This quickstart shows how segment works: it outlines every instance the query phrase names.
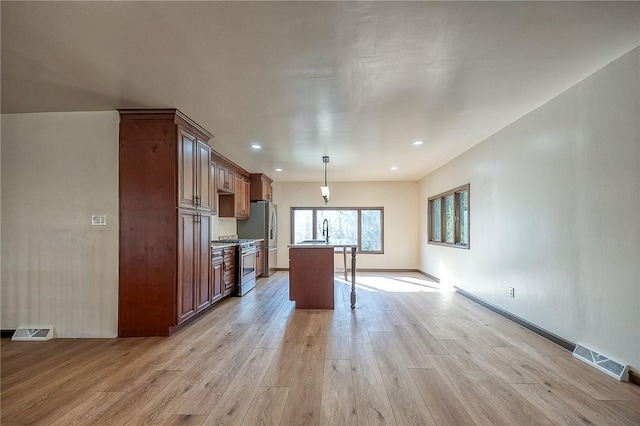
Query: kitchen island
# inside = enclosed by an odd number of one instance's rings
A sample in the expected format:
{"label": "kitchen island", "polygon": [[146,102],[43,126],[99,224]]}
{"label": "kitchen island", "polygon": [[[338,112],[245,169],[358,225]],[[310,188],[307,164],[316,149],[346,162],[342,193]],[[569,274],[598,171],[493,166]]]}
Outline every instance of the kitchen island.
{"label": "kitchen island", "polygon": [[289,245],[289,299],[296,302],[296,309],[334,309],[334,257],[336,248],[342,248],[344,253],[349,249],[351,253],[351,308],[355,310],[356,298],[355,288],[356,276],[356,256],[357,244],[332,244],[321,241],[314,241]]}

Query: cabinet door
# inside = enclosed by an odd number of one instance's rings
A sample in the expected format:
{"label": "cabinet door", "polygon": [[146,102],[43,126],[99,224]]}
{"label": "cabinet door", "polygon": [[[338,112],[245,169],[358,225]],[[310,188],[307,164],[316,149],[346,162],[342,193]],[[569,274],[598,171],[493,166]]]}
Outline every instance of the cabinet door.
{"label": "cabinet door", "polygon": [[211,271],[211,303],[215,302],[223,297],[223,261],[222,252],[220,251],[219,253],[215,253],[212,258]]}
{"label": "cabinet door", "polygon": [[244,200],[245,196],[244,191],[245,191],[243,182],[243,177],[240,175],[235,175],[235,197],[234,216],[237,218],[243,218]]}
{"label": "cabinet door", "polygon": [[224,190],[226,189],[225,183],[226,181],[226,175],[225,177],[226,172],[224,167],[220,165],[216,164],[216,185],[217,189]]}
{"label": "cabinet door", "polygon": [[196,311],[198,312],[210,305],[211,298],[210,273],[210,227],[211,219],[209,215],[201,213],[197,215],[197,221],[195,229],[197,233],[196,238],[197,248],[196,253],[197,259],[195,272],[196,272],[195,286],[196,296]]}
{"label": "cabinet door", "polygon": [[196,206],[196,175],[195,171],[197,142],[195,137],[181,129],[179,130],[178,151],[178,207],[192,208]]}
{"label": "cabinet door", "polygon": [[198,141],[197,146],[197,155],[196,159],[197,171],[197,186],[196,203],[198,208],[203,211],[208,211],[212,210],[211,183],[213,178],[210,164],[211,152],[211,148],[205,143],[201,141]]}
{"label": "cabinet door", "polygon": [[242,217],[245,218],[249,218],[250,214],[250,185],[249,181],[245,178],[244,180],[243,178],[243,202]]}
{"label": "cabinet door", "polygon": [[217,213],[218,196],[217,195],[217,165],[214,161],[210,161],[211,178],[210,189],[211,214],[216,215]]}
{"label": "cabinet door", "polygon": [[196,298],[194,292],[194,283],[196,275],[196,268],[197,257],[195,252],[196,248],[196,214],[180,212],[178,215],[178,266],[177,299],[177,309],[176,322],[180,323],[194,315],[195,313]]}

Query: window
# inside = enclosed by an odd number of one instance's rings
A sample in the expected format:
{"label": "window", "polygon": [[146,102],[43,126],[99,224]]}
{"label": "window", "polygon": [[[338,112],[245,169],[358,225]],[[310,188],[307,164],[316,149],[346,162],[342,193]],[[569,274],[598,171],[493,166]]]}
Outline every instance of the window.
{"label": "window", "polygon": [[428,243],[446,245],[463,248],[469,248],[469,198],[470,184],[466,185],[433,197],[428,198]]}
{"label": "window", "polygon": [[306,240],[323,239],[322,231],[325,218],[329,226],[330,243],[337,244],[358,244],[358,252],[371,253],[383,253],[383,208],[344,208],[340,209],[330,208],[315,208],[293,207],[291,210],[292,244]]}

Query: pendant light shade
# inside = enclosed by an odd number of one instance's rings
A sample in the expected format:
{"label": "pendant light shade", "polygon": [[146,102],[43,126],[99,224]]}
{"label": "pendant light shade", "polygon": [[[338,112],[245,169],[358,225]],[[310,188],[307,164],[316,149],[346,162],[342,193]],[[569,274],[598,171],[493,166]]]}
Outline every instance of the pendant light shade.
{"label": "pendant light shade", "polygon": [[329,158],[328,156],[324,156],[323,155],[322,160],[324,164],[324,186],[320,186],[322,196],[324,200],[325,205],[328,203],[330,195],[330,190],[327,181],[327,165],[329,162]]}

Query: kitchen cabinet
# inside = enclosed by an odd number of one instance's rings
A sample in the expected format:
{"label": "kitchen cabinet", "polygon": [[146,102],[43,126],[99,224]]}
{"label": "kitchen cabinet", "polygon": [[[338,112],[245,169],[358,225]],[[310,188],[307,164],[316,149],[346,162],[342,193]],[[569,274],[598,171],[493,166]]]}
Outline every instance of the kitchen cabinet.
{"label": "kitchen cabinet", "polygon": [[211,182],[209,186],[211,212],[212,216],[217,214],[217,205],[218,201],[216,180],[217,176],[217,166],[216,161],[210,160],[210,170]]}
{"label": "kitchen cabinet", "polygon": [[218,163],[217,168],[217,176],[216,183],[218,191],[221,192],[232,194],[235,192],[235,173],[223,164]]}
{"label": "kitchen cabinet", "polygon": [[180,127],[178,139],[179,146],[178,165],[178,207],[185,208],[193,208],[204,211],[211,211],[211,194],[210,187],[212,179],[210,164],[211,148],[207,144],[186,130]]}
{"label": "kitchen cabinet", "polygon": [[236,255],[236,247],[224,247],[223,250],[223,263],[222,267],[223,277],[223,296],[226,296],[235,293],[236,287],[236,275],[235,271]]}
{"label": "kitchen cabinet", "polygon": [[223,262],[224,264],[223,248],[217,249],[212,249],[211,272],[211,302],[214,303],[221,299],[223,296]]}
{"label": "kitchen cabinet", "polygon": [[263,275],[264,269],[263,258],[264,260],[264,242],[262,241],[257,241],[256,244],[256,263],[255,261],[256,269],[256,277],[259,277]]}
{"label": "kitchen cabinet", "polygon": [[255,174],[249,174],[250,186],[250,201],[266,201],[271,202],[273,201],[272,192],[272,179],[266,175],[261,173]]}
{"label": "kitchen cabinet", "polygon": [[249,216],[250,203],[249,198],[250,185],[249,180],[245,177],[240,175],[236,175],[235,186],[235,217],[241,219],[247,219]]}
{"label": "kitchen cabinet", "polygon": [[178,226],[178,272],[177,293],[177,323],[179,324],[201,311],[210,305],[211,299],[209,256],[209,252],[207,248],[210,244],[210,215],[188,211],[180,211]]}
{"label": "kitchen cabinet", "polygon": [[295,301],[295,309],[334,309],[334,247],[297,248],[289,247],[289,300]]}
{"label": "kitchen cabinet", "polygon": [[249,194],[250,186],[248,178],[238,173],[235,173],[234,186],[234,194],[219,193],[219,211],[218,213],[220,217],[232,217],[240,219],[246,219],[249,217],[250,209]]}
{"label": "kitchen cabinet", "polygon": [[120,109],[119,155],[119,245],[118,337],[151,336],[168,336],[208,306],[210,299],[210,242],[211,190],[212,181],[209,140],[214,136],[177,109]]}

